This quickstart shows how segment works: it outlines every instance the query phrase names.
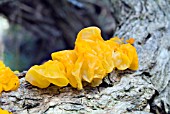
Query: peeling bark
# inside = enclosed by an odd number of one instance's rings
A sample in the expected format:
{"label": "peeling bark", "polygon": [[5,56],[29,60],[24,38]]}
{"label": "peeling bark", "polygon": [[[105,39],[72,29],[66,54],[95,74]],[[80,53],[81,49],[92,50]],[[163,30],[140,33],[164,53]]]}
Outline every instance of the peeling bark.
{"label": "peeling bark", "polygon": [[170,1],[166,0],[156,0],[158,1],[150,0],[109,0],[112,5],[113,14],[118,24],[118,26],[114,35],[121,37],[127,38],[132,37],[136,39],[135,46],[137,48],[139,59],[139,70],[133,72],[129,70],[123,71],[114,71],[105,78],[100,86],[95,88],[90,87],[86,87],[81,91],[76,90],[69,86],[61,88],[52,85],[46,89],[39,89],[28,84],[25,80],[23,76],[20,76],[21,86],[17,91],[7,93],[3,92],[0,101],[0,106],[3,108],[13,112],[15,114],[30,114],[43,113],[47,114],[54,113],[60,114],[61,113],[91,113],[102,114],[113,113],[118,114],[122,113],[137,114],[141,113],[144,114],[155,113],[159,114],[170,113],[170,44],[170,23]]}

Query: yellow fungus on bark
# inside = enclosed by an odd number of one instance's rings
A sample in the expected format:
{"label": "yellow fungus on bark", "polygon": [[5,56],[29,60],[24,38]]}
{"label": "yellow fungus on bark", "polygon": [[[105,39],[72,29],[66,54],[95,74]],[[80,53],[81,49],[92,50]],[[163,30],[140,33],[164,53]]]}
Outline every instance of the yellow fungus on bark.
{"label": "yellow fungus on bark", "polygon": [[19,79],[18,78],[10,68],[5,66],[1,60],[0,62],[0,93],[3,91],[12,91],[17,90],[20,84],[19,83]]}
{"label": "yellow fungus on bark", "polygon": [[12,114],[12,112],[8,112],[7,110],[4,110],[0,108],[0,114]]}
{"label": "yellow fungus on bark", "polygon": [[[133,39],[127,40],[127,44],[123,38],[114,37],[109,40],[105,41],[103,39],[101,35],[101,31],[99,28],[95,27],[90,27],[82,29],[79,33],[78,33],[76,41],[74,50],[67,50],[51,53],[52,58],[53,59],[39,66],[34,66],[27,72],[26,76],[26,80],[32,84],[41,88],[45,88],[49,86],[50,82],[58,86],[65,86],[69,83],[72,87],[79,89],[83,89],[83,82],[92,86],[95,87],[102,83],[102,79],[109,73],[113,71],[116,67],[119,70],[124,70],[128,68],[133,70],[137,70],[138,68],[138,59],[136,49],[130,44],[132,44],[134,40]],[[62,78],[62,82],[65,84],[61,84],[61,80]]]}

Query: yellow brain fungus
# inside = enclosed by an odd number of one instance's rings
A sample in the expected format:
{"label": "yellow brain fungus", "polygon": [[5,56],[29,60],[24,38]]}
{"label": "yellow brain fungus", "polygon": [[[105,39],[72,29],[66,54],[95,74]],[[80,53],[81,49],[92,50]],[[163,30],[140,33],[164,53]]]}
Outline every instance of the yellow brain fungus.
{"label": "yellow brain fungus", "polygon": [[6,111],[8,110],[2,110],[0,107],[0,114],[11,114],[13,113]]}
{"label": "yellow brain fungus", "polygon": [[92,86],[94,87],[97,86],[102,83],[102,79],[109,73],[113,71],[113,70],[117,68],[119,70],[124,70],[128,68],[132,70],[137,70],[138,68],[138,58],[137,53],[135,47],[130,44],[134,44],[134,39],[132,38],[128,40],[125,42],[123,38],[121,39],[117,37],[111,38],[110,40],[104,41],[101,35],[101,32],[99,28],[95,27],[89,27],[84,29],[83,29],[78,33],[76,41],[74,50],[66,50],[52,53],[51,56],[52,56],[52,60],[48,61],[40,66],[36,65],[30,68],[26,75],[26,80],[32,84],[33,85],[41,88],[45,88],[49,86],[51,82],[55,85],[60,86],[65,86],[69,83],[72,87],[79,89],[83,89],[83,85],[82,82],[86,82]]}
{"label": "yellow brain fungus", "polygon": [[5,66],[3,62],[1,60],[0,63],[0,93],[3,91],[12,91],[17,90],[17,89],[19,86],[19,79],[18,78],[10,68]]}
{"label": "yellow brain fungus", "polygon": [[107,73],[111,72],[113,70],[114,66],[112,59],[112,52],[110,47],[106,44],[101,36],[101,32],[99,28],[95,27],[90,27],[86,28],[82,30],[78,33],[77,38],[75,44],[75,49],[79,56],[80,55],[83,53],[88,53],[94,55],[92,56],[97,56],[97,58],[101,61],[104,68],[105,68],[106,72]]}

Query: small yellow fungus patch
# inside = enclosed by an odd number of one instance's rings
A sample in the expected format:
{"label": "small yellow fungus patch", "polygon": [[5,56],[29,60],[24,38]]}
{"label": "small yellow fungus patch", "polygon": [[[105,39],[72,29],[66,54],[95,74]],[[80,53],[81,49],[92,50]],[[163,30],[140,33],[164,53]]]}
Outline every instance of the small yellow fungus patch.
{"label": "small yellow fungus patch", "polygon": [[6,111],[8,110],[2,110],[0,107],[0,114],[11,114],[13,113]]}
{"label": "small yellow fungus patch", "polygon": [[51,82],[55,85],[60,86],[65,86],[69,83],[72,87],[79,89],[83,89],[83,85],[82,82],[85,82],[89,84],[94,87],[95,87],[102,83],[102,79],[109,73],[113,71],[116,67],[119,70],[124,70],[128,68],[133,70],[137,70],[138,68],[138,58],[137,53],[135,47],[131,45],[131,44],[135,43],[133,39],[127,40],[127,43],[125,43],[123,38],[121,39],[117,37],[111,38],[110,40],[104,41],[101,35],[101,32],[99,28],[95,27],[90,27],[83,29],[78,33],[76,41],[74,50],[66,50],[52,53],[51,56],[52,56],[52,60],[48,61],[42,65],[38,66],[39,65],[36,65],[30,68],[26,75],[26,80],[32,84],[33,85],[42,88],[47,88]]}
{"label": "small yellow fungus patch", "polygon": [[0,62],[0,93],[3,91],[12,91],[17,90],[17,89],[19,86],[19,79],[18,78],[10,68],[5,66],[1,60]]}
{"label": "small yellow fungus patch", "polygon": [[128,43],[133,44],[134,44],[135,40],[136,39],[131,38],[125,41]]}

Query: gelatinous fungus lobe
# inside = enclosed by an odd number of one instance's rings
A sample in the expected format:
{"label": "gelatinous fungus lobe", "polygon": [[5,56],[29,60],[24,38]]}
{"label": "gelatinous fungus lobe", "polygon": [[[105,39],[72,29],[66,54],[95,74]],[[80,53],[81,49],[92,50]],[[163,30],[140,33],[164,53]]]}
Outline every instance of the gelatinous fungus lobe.
{"label": "gelatinous fungus lobe", "polygon": [[58,61],[54,61],[50,60],[41,65],[40,66],[36,65],[30,68],[27,73],[25,77],[27,81],[31,83],[32,85],[37,86],[40,88],[45,88],[49,86],[50,84],[51,83],[58,86],[66,86],[69,82],[67,78],[66,79],[66,74],[64,65],[60,62]]}
{"label": "gelatinous fungus lobe", "polygon": [[18,78],[10,68],[5,66],[3,62],[1,60],[0,63],[0,93],[3,91],[13,91],[18,89],[19,85],[20,85],[19,80]]}

